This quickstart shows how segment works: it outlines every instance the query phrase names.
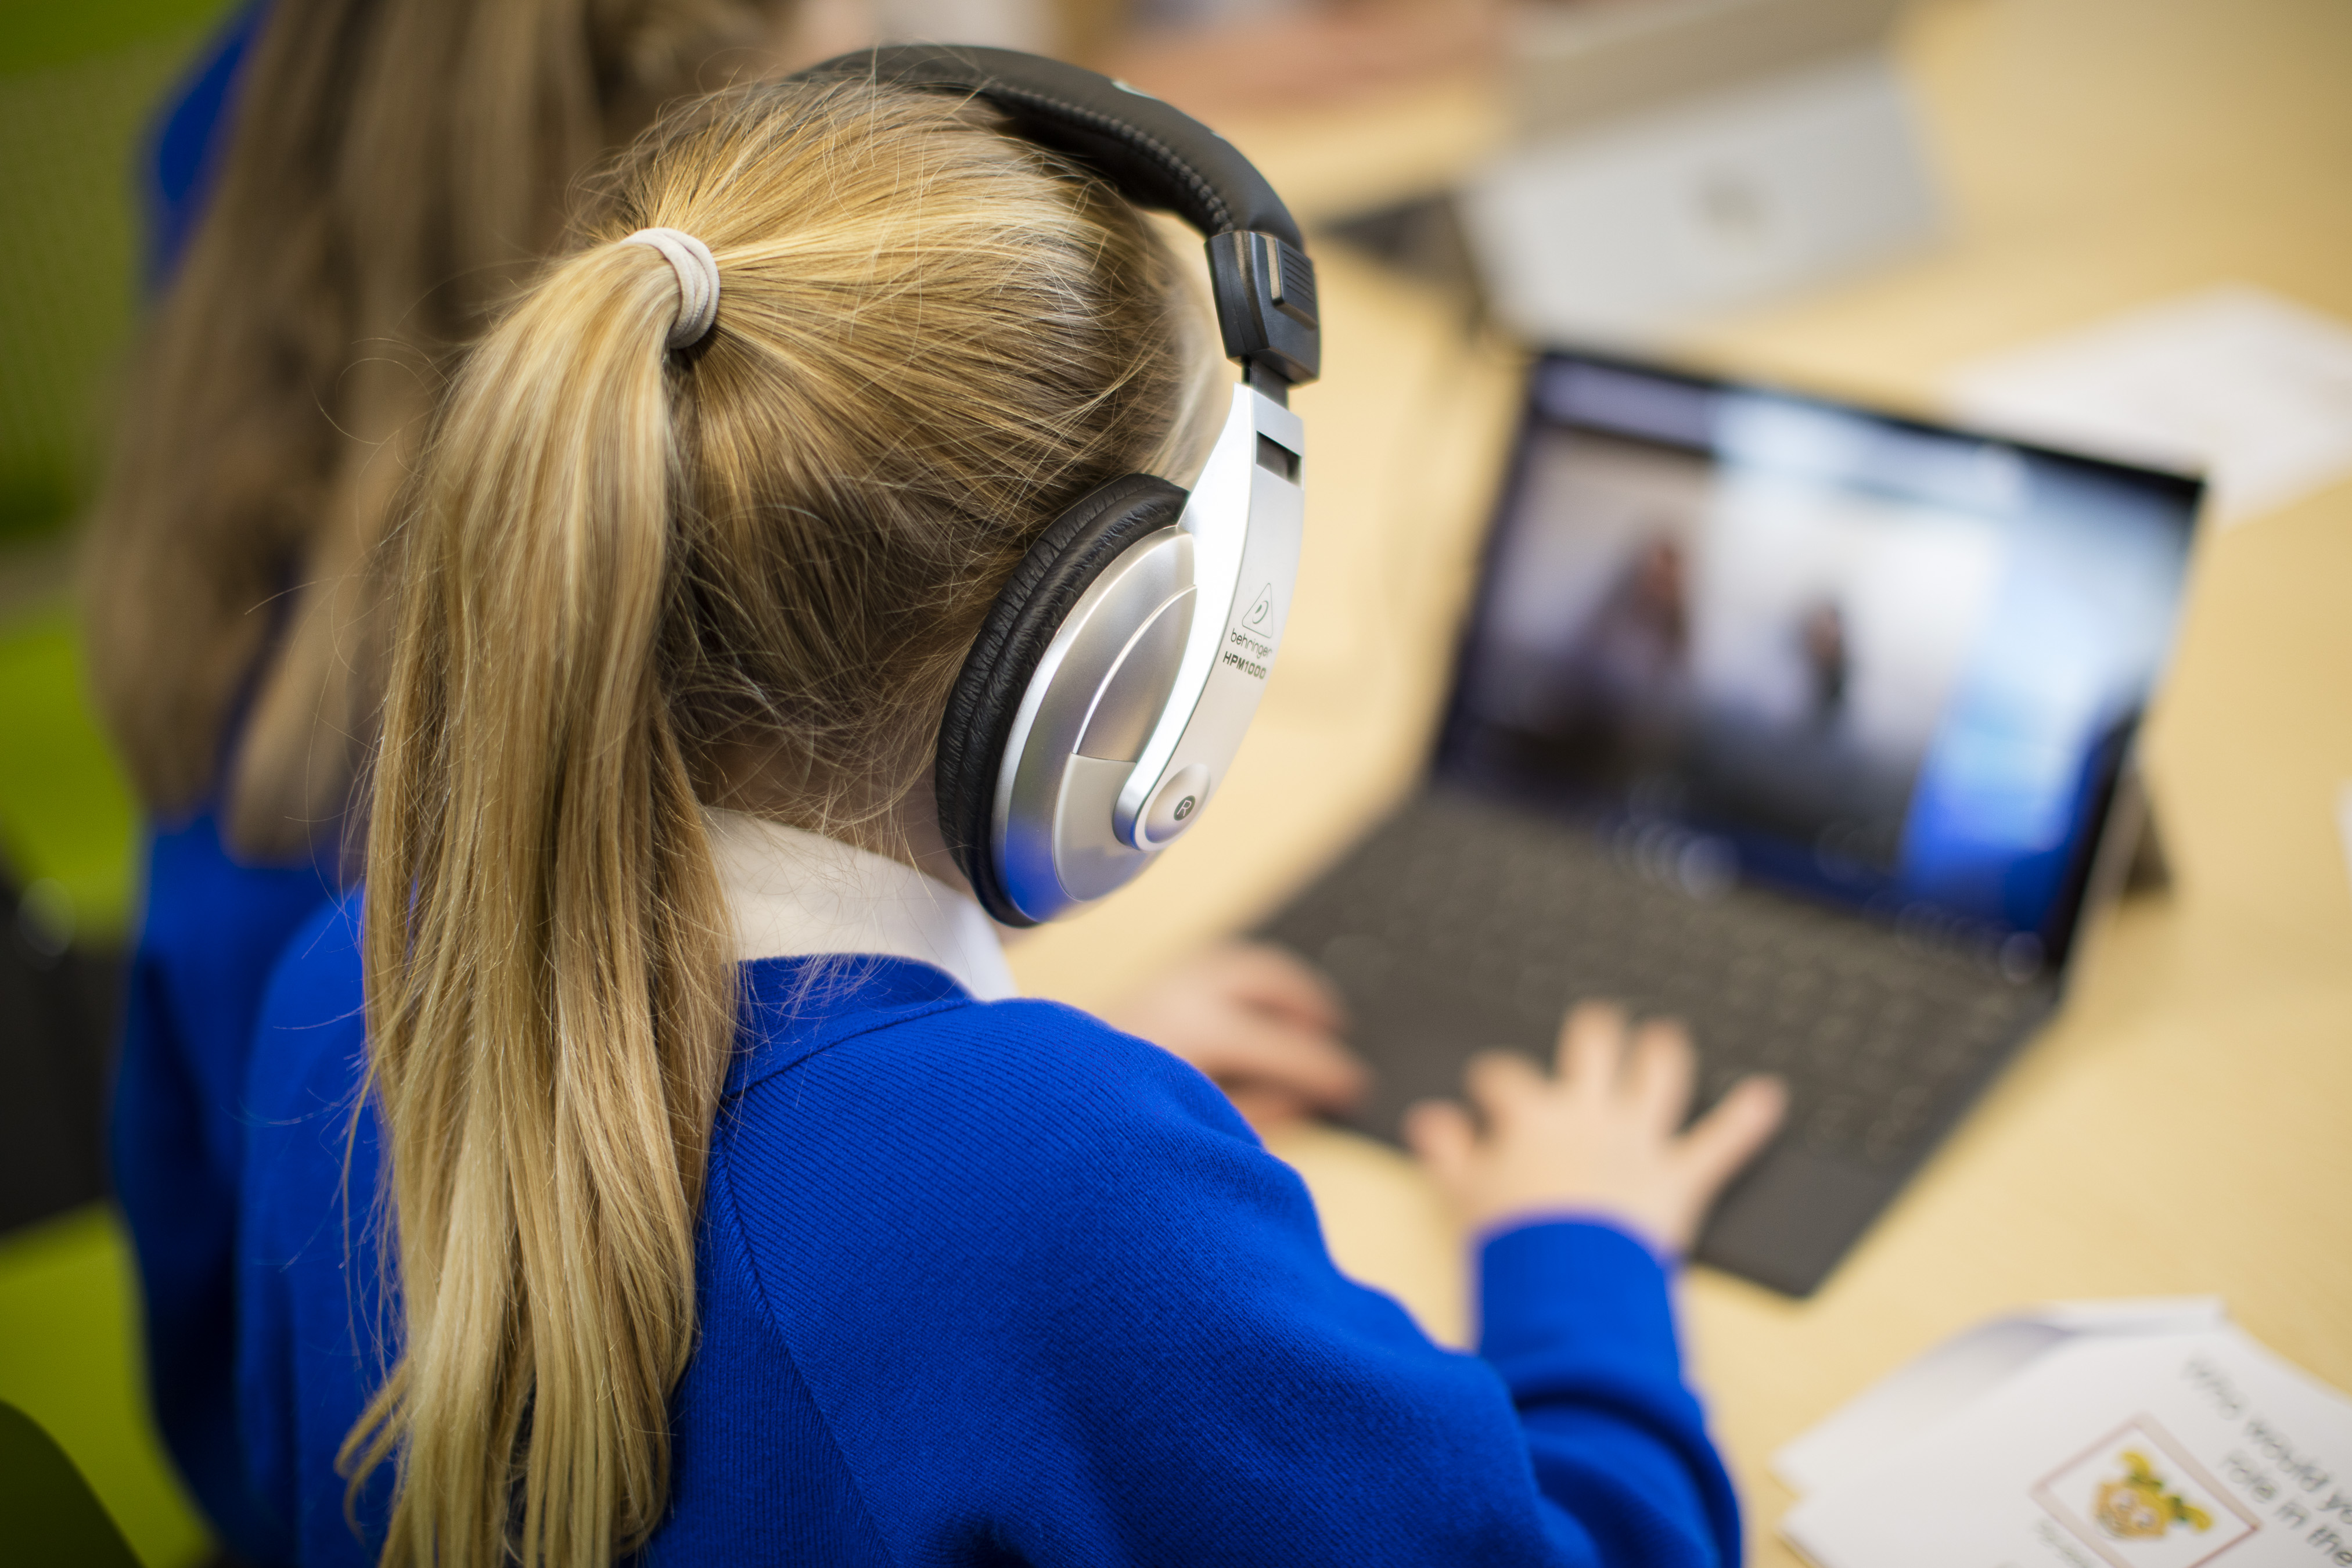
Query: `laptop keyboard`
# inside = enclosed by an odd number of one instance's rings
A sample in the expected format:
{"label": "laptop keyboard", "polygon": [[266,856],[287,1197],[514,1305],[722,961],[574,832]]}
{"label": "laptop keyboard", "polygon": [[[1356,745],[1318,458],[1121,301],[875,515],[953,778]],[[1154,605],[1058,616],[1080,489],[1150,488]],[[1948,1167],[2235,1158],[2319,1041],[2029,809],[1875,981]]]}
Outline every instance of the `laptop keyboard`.
{"label": "laptop keyboard", "polygon": [[1677,866],[1673,840],[1606,840],[1459,796],[1428,795],[1405,808],[1265,930],[1327,970],[1349,1002],[1356,1036],[1381,1083],[1361,1121],[1368,1130],[1391,1137],[1405,1101],[1430,1093],[1458,1093],[1460,1061],[1486,1045],[1548,1054],[1565,1007],[1580,998],[1613,998],[1641,1016],[1676,1016],[1690,1026],[1702,1062],[1701,1104],[1712,1102],[1745,1072],[1769,1071],[1785,1078],[1792,1093],[1787,1140],[1813,1152],[1879,1168],[1908,1164],[2054,997],[2049,984],[2012,984],[1983,959],[1914,942],[1850,916],[1743,886],[1712,889]]}

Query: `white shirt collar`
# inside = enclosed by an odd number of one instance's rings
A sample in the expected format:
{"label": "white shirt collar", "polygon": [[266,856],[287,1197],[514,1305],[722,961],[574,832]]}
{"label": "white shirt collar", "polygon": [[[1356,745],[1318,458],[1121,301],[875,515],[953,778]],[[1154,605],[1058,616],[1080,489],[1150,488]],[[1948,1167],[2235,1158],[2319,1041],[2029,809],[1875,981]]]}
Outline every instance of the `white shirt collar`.
{"label": "white shirt collar", "polygon": [[876,953],[907,958],[934,965],[981,1000],[998,1000],[1018,994],[995,928],[974,900],[900,862],[812,833],[730,810],[706,807],[704,816],[733,929],[738,961],[823,953]]}

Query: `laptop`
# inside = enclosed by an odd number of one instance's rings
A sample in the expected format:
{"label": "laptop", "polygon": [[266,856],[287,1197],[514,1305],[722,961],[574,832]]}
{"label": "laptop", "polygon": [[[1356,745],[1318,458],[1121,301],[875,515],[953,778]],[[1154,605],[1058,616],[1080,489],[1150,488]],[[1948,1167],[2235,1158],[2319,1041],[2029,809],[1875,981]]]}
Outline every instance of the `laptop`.
{"label": "laptop", "polygon": [[1785,293],[1920,248],[1934,241],[1940,221],[1936,179],[1889,37],[1904,7],[1899,0],[1623,0],[1608,4],[1519,5],[1510,12],[1505,99],[1517,127],[1516,143],[1475,173],[1461,192],[1456,211],[1493,313],[1530,342],[1647,343],[1690,317]]}
{"label": "laptop", "polygon": [[1548,1057],[1565,1008],[1590,996],[1687,1021],[1701,1054],[1701,1107],[1749,1070],[1781,1074],[1793,1092],[1784,1131],[1724,1198],[1695,1249],[1699,1259],[1794,1296],[1811,1293],[2060,997],[2087,910],[2129,856],[2137,824],[2128,765],[2136,727],[2166,664],[2189,561],[2201,482],[1792,395],[1566,352],[1538,359],[1432,763],[1409,800],[1262,931],[1328,972],[1345,997],[1377,1085],[1357,1124],[1392,1142],[1409,1103],[1458,1091],[1465,1058],[1489,1046]]}

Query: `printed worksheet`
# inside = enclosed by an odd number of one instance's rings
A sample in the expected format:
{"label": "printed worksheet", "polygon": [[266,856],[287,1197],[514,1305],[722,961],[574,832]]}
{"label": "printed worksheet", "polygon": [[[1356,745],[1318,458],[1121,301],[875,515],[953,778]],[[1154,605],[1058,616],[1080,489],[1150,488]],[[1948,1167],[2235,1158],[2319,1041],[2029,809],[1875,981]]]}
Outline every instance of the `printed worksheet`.
{"label": "printed worksheet", "polygon": [[[2352,1568],[2352,1404],[2224,1322],[2179,1332],[2147,1322],[2119,1332],[2058,1332],[1979,1393],[1945,1387],[1936,1416],[1867,1458],[1845,1444],[1801,1439],[1775,1468],[1820,1483],[1782,1521],[1783,1535],[1821,1568]],[[1942,1383],[1954,1383],[1948,1346]]]}

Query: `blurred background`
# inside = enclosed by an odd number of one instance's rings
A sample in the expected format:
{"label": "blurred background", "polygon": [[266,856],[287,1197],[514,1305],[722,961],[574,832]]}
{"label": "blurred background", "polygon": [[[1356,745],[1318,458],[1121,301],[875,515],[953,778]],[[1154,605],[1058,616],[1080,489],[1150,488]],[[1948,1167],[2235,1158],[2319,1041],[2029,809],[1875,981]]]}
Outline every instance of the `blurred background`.
{"label": "blurred background", "polygon": [[[2247,995],[2282,995],[2345,969],[2351,927],[2333,793],[2352,773],[2350,615],[2352,377],[2336,338],[2352,314],[2352,5],[2325,0],[809,0],[811,38],[949,37],[1044,48],[1105,68],[1214,123],[1257,160],[1309,226],[1325,278],[1332,369],[1301,401],[1331,454],[1309,532],[1361,545],[1311,556],[1282,674],[1230,803],[1137,896],[1024,947],[1015,963],[1032,990],[1098,1004],[1172,952],[1262,913],[1392,799],[1422,753],[1529,342],[1594,344],[1922,411],[1952,411],[2219,472],[2221,521],[2263,520],[2208,540],[2174,688],[2150,737],[2158,807],[2190,897],[2179,919],[2127,928],[2142,972],[2246,962]],[[0,998],[0,1399],[27,1410],[79,1463],[145,1563],[204,1563],[214,1550],[163,1462],[141,1404],[129,1256],[106,1204],[100,1133],[118,962],[135,921],[136,813],[86,700],[73,610],[77,521],[93,494],[145,284],[139,204],[154,121],[231,9],[215,0],[0,0],[0,873],[6,880]],[[2063,356],[2070,334],[2171,310],[2174,378],[2232,395],[2131,397]],[[2255,1326],[2323,1375],[2352,1376],[2352,1349],[2325,1308],[2347,1282],[2298,1261],[2294,1300]],[[1787,1436],[1781,1406],[1735,1388],[1724,1402],[1736,1455]],[[1729,1296],[1699,1301],[1701,1340],[1763,1349]],[[1866,1258],[1844,1300],[1814,1310],[1816,1349],[1873,1287]],[[1761,1389],[1808,1363],[1777,1340],[1748,1373]],[[1878,1297],[1877,1319],[1922,1336],[1944,1318]],[[2131,999],[2093,987],[2087,1016],[2112,1027]],[[2042,1191],[2021,1183],[2010,1201],[2030,1233]],[[2341,1224],[2311,1254],[2352,1258]]]}
{"label": "blurred background", "polygon": [[0,862],[9,906],[0,985],[0,1398],[31,1413],[83,1468],[145,1563],[185,1564],[209,1554],[205,1532],[169,1473],[137,1391],[133,1283],[126,1244],[102,1204],[101,1118],[117,957],[129,934],[136,828],[131,800],[100,734],[84,692],[70,592],[76,521],[101,470],[112,382],[130,345],[142,290],[136,158],[152,120],[226,8],[215,0],[124,0],[84,6],[13,0],[0,16]]}

